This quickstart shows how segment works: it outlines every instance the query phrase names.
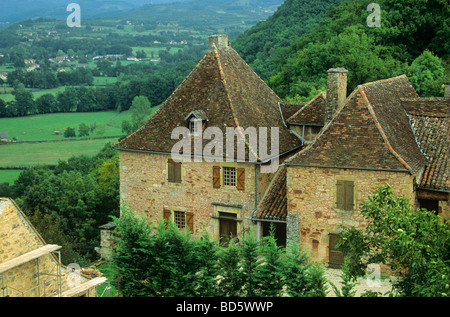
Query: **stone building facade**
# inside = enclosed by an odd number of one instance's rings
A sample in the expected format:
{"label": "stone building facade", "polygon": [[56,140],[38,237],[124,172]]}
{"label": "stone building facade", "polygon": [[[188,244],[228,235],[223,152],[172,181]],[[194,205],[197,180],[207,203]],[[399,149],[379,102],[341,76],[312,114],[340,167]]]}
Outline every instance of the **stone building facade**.
{"label": "stone building facade", "polygon": [[[144,126],[115,146],[120,152],[120,191],[122,200],[139,212],[144,212],[151,220],[170,219],[181,228],[188,228],[198,236],[205,229],[214,238],[225,242],[229,236],[236,238],[252,229],[258,238],[267,234],[270,226],[274,226],[279,243],[299,242],[303,248],[310,250],[313,260],[337,267],[342,261],[342,255],[335,245],[340,225],[362,228],[366,225],[360,213],[360,205],[380,186],[390,184],[396,193],[409,198],[414,208],[423,207],[433,210],[444,218],[449,217],[448,134],[448,117],[450,101],[449,97],[425,99],[419,97],[405,75],[360,85],[349,95],[347,89],[347,70],[343,68],[329,69],[327,90],[306,103],[284,103],[250,68],[230,46],[225,35],[217,35],[209,38],[210,49],[190,74]],[[195,157],[197,139],[208,127],[217,127],[224,134],[228,127],[237,128],[237,139],[245,140],[245,158],[256,153],[257,161],[241,161],[224,156],[222,161],[175,162],[171,150],[178,140],[170,138],[173,128],[184,127],[189,133],[183,137],[193,142],[189,157]],[[268,159],[261,155],[243,132],[250,127],[275,127],[279,129],[279,151]],[[263,173],[261,169],[276,157],[279,159],[279,168],[271,173]],[[200,139],[199,144],[203,150],[210,140]]]}
{"label": "stone building facade", "polygon": [[60,247],[56,245],[48,245],[42,238],[16,204],[10,199],[0,197],[0,297],[96,297],[96,286],[104,283],[106,279],[101,277],[91,279],[81,273],[81,268],[73,266],[66,267],[61,264],[58,254]]}

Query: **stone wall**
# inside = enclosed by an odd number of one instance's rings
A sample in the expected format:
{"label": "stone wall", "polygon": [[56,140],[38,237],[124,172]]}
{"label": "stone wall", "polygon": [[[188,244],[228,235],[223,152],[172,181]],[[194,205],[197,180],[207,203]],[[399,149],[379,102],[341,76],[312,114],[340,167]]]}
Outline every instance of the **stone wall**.
{"label": "stone wall", "polygon": [[[5,296],[18,297],[36,297],[40,295],[41,297],[59,294],[60,285],[58,276],[52,276],[59,274],[58,263],[58,259],[50,253],[39,258],[15,267],[5,272],[0,273],[3,277],[3,282],[6,287],[5,291]],[[44,241],[22,213],[10,200],[0,198],[0,264],[37,249],[46,245]],[[61,269],[61,289],[63,293],[69,286],[76,282],[83,283],[89,280],[63,267]],[[95,288],[91,288],[86,294],[86,296],[95,296]],[[0,298],[4,293],[0,288]],[[77,279],[72,279],[76,275]],[[0,286],[2,281],[0,277]]]}
{"label": "stone wall", "polygon": [[[393,188],[396,195],[400,195],[410,198],[414,205],[413,176],[407,173],[399,172],[376,171],[366,170],[288,166],[287,179],[288,213],[288,219],[295,219],[292,214],[299,214],[299,237],[288,223],[288,238],[292,242],[299,238],[302,247],[309,250],[312,259],[327,264],[329,259],[329,234],[335,234],[340,232],[339,226],[353,226],[361,230],[366,224],[365,220],[360,213],[360,203],[367,201],[367,197],[373,194],[378,187],[389,183]],[[354,181],[354,210],[350,211],[339,210],[336,206],[336,184],[338,180]]]}
{"label": "stone wall", "polygon": [[[247,232],[254,224],[248,219],[255,207],[255,165],[250,163],[222,162],[223,163],[194,162],[182,163],[181,174],[182,181],[178,184],[167,182],[167,164],[169,155],[124,151],[120,151],[120,192],[122,201],[129,204],[131,208],[137,212],[144,213],[155,223],[162,219],[164,209],[190,212],[194,212],[194,234],[201,235],[204,229],[214,238],[218,238],[218,212],[227,212],[236,214],[238,219],[238,232]],[[221,188],[213,188],[213,166],[245,168],[245,190],[239,190],[235,187],[223,186],[223,180]],[[258,170],[257,196],[259,201],[274,174],[263,174]]]}

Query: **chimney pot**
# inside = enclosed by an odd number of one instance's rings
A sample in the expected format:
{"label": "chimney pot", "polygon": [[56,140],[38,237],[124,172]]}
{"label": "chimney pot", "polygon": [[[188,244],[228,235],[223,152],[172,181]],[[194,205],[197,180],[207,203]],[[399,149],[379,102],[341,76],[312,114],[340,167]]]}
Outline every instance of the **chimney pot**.
{"label": "chimney pot", "polygon": [[209,49],[213,49],[215,45],[216,48],[226,47],[230,46],[228,44],[228,35],[220,34],[218,35],[213,35],[209,36],[208,41],[209,39]]}
{"label": "chimney pot", "polygon": [[326,96],[325,121],[326,125],[331,119],[338,107],[343,104],[347,96],[347,75],[348,71],[344,68],[330,68],[328,72],[327,91]]}

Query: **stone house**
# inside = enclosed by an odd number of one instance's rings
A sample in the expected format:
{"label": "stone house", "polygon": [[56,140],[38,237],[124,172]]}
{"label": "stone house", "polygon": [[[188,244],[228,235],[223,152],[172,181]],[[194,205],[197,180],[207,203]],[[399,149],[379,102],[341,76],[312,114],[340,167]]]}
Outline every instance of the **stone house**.
{"label": "stone house", "polygon": [[[120,197],[135,210],[144,213],[152,220],[170,219],[180,228],[188,228],[198,236],[205,228],[211,237],[225,242],[251,230],[261,239],[273,226],[279,244],[298,241],[310,251],[313,259],[334,266],[339,266],[342,260],[342,253],[335,246],[340,225],[362,228],[365,224],[359,212],[360,204],[380,186],[389,183],[397,193],[409,198],[415,207],[431,207],[447,219],[449,214],[448,141],[448,98],[420,98],[405,75],[361,85],[347,95],[347,71],[341,68],[329,69],[327,91],[319,94],[308,103],[285,103],[261,80],[229,45],[227,35],[216,35],[209,38],[210,49],[190,74],[145,125],[116,145],[120,153]],[[227,127],[237,128],[239,137],[245,140],[245,158],[257,151],[243,131],[250,127],[260,128],[264,127],[279,128],[279,151],[270,158],[279,158],[279,168],[271,174],[262,171],[270,162],[258,152],[254,161],[223,156],[223,161],[205,160],[197,148],[206,149],[209,139],[200,137],[208,127],[218,127],[224,134]],[[176,127],[185,127],[189,132],[189,157],[194,159],[179,162],[170,154],[178,141],[170,136]],[[196,161],[195,156],[198,152],[203,159]]]}
{"label": "stone house", "polygon": [[82,269],[73,265],[66,267],[61,264],[59,251],[61,247],[57,245],[46,244],[42,238],[13,200],[6,198],[0,198],[0,297],[96,297],[96,287],[107,280],[103,277],[97,277],[92,279],[82,273]]}
{"label": "stone house", "polygon": [[154,221],[164,218],[173,220],[180,228],[189,228],[194,234],[201,234],[205,228],[213,238],[225,241],[249,230],[254,224],[251,217],[274,174],[261,172],[264,165],[268,165],[268,159],[264,160],[247,138],[244,150],[246,159],[255,154],[256,160],[239,159],[238,155],[229,156],[225,153],[214,152],[214,160],[208,159],[207,155],[202,159],[189,162],[176,162],[171,155],[173,147],[179,141],[171,139],[172,130],[179,127],[185,127],[191,135],[187,136],[194,144],[191,152],[196,156],[198,144],[202,149],[206,149],[210,141],[201,134],[211,127],[218,129],[219,134],[226,135],[228,128],[236,129],[236,142],[226,148],[233,150],[233,154],[238,152],[238,141],[246,137],[243,131],[250,127],[257,129],[263,127],[279,129],[279,146],[277,158],[281,161],[300,147],[298,138],[288,130],[280,114],[279,105],[281,99],[270,89],[229,45],[227,35],[210,36],[210,49],[188,76],[145,125],[115,146],[120,152],[120,189],[121,199],[130,204],[133,209],[139,212],[143,212]]}
{"label": "stone house", "polygon": [[300,241],[303,247],[309,249],[312,258],[335,267],[341,266],[343,259],[341,251],[335,248],[341,226],[352,226],[362,229],[366,224],[359,212],[360,204],[380,186],[389,183],[398,194],[409,198],[415,208],[421,207],[433,210],[445,219],[449,219],[448,130],[448,117],[450,98],[419,98],[405,75],[358,86],[347,98],[347,71],[343,69],[330,69],[328,75],[327,92],[320,93],[296,113],[287,119],[287,123],[302,140],[303,148],[284,162],[284,183],[274,185],[266,199],[276,198],[284,205],[273,203],[271,208],[262,207],[260,213],[261,217],[278,215],[278,219],[287,221],[287,240]]}

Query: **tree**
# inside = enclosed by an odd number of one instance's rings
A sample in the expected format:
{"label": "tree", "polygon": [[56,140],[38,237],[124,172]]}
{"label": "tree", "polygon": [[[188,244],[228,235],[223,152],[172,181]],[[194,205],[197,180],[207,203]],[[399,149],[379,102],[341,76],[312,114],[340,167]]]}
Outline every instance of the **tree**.
{"label": "tree", "polygon": [[19,83],[17,87],[14,89],[12,93],[15,97],[17,107],[19,116],[25,116],[29,114],[33,113],[34,107],[34,99],[32,93],[28,91],[22,83]]}
{"label": "tree", "polygon": [[122,131],[123,132],[127,135],[128,135],[133,132],[133,126],[129,120],[123,120],[121,125]]}
{"label": "tree", "polygon": [[137,130],[140,127],[145,123],[145,119],[149,117],[151,113],[151,106],[150,102],[147,97],[143,96],[137,96],[133,99],[131,108],[130,109],[132,116],[132,118],[133,130]]}
{"label": "tree", "polygon": [[88,125],[84,123],[80,123],[79,127],[78,131],[79,129],[79,135],[80,137],[89,136],[90,132],[90,129]]}
{"label": "tree", "polygon": [[283,272],[286,279],[285,283],[286,287],[286,291],[289,296],[296,297],[306,297],[309,291],[309,289],[307,273],[310,266],[308,262],[308,256],[301,250],[300,246],[296,244],[293,244],[288,247],[285,257]]}
{"label": "tree", "polygon": [[450,228],[448,224],[432,212],[424,209],[413,211],[408,198],[394,195],[392,187],[387,184],[378,188],[368,201],[362,204],[361,213],[368,222],[367,227],[362,230],[344,227],[342,232],[340,245],[348,259],[350,275],[354,277],[363,276],[368,265],[372,263],[383,263],[389,266],[393,273],[400,278],[393,286],[393,293],[402,296],[418,296],[445,297],[449,296],[450,272]]}
{"label": "tree", "polygon": [[68,127],[66,129],[65,128],[64,137],[68,138],[73,137],[77,136],[76,135],[75,129],[72,127]]}
{"label": "tree", "polygon": [[37,112],[41,114],[57,112],[57,103],[56,99],[53,94],[46,93],[38,98],[37,97],[36,104]]}
{"label": "tree", "polygon": [[441,59],[428,50],[425,50],[422,54],[413,61],[409,69],[408,77],[418,94],[424,97],[441,96],[440,89],[444,82],[444,74],[445,68]]}

